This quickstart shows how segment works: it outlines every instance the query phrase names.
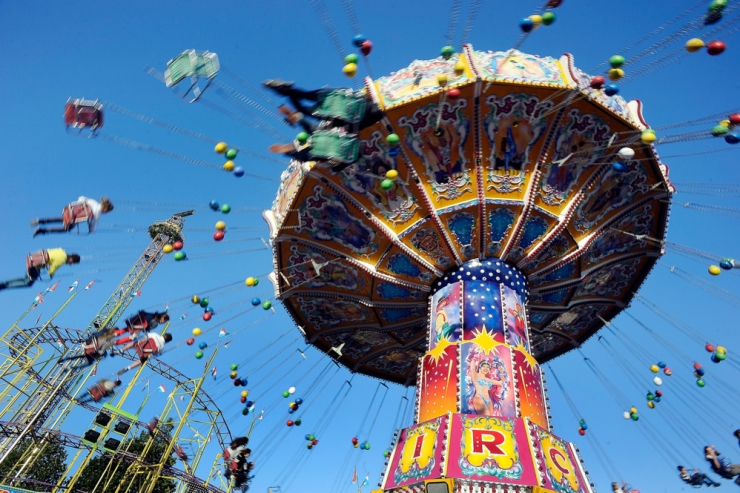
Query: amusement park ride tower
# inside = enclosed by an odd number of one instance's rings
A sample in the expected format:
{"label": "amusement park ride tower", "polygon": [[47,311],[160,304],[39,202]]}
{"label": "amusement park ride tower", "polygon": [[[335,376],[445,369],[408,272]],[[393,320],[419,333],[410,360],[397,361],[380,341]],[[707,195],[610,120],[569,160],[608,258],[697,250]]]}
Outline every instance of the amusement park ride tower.
{"label": "amusement park ride tower", "polygon": [[311,343],[335,357],[353,371],[417,388],[415,424],[399,433],[381,483],[383,490],[437,493],[530,492],[586,493],[593,491],[574,445],[551,433],[541,364],[580,345],[626,306],[660,255],[673,188],[653,146],[641,143],[641,133],[647,129],[640,104],[590,87],[591,77],[575,67],[571,54],[556,59],[517,52],[476,52],[467,44],[460,54],[420,62],[376,80],[365,79],[365,93],[385,111],[385,120],[360,132],[360,161],[339,172],[322,163],[294,161],[284,173],[276,201],[264,216],[270,225],[276,266],[272,279],[279,297]]}

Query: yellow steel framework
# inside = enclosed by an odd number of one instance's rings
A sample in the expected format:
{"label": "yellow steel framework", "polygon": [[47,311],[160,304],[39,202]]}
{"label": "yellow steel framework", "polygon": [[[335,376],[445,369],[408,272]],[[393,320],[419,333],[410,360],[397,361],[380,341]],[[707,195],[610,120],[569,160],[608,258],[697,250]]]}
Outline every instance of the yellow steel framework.
{"label": "yellow steel framework", "polygon": [[[199,378],[191,379],[158,359],[152,359],[140,367],[127,386],[117,397],[115,406],[105,405],[102,409],[90,404],[81,404],[74,398],[86,389],[95,367],[81,368],[73,361],[59,362],[60,358],[80,352],[79,345],[91,331],[113,327],[133,299],[132,294],[139,290],[163,256],[163,245],[182,239],[183,219],[194,212],[188,211],[174,215],[166,221],[155,223],[148,229],[152,240],[144,252],[84,331],[58,328],[54,323],[55,318],[74,300],[78,292],[72,293],[55,313],[43,325],[27,328],[21,326],[36,305],[30,306],[0,339],[0,463],[4,462],[10,453],[25,440],[33,440],[34,446],[28,447],[12,467],[6,478],[0,480],[16,488],[21,484],[34,483],[22,478],[50,443],[58,443],[77,450],[55,491],[66,491],[73,487],[84,467],[95,454],[102,454],[109,459],[105,471],[93,491],[109,491],[111,479],[121,468],[125,468],[124,480],[118,486],[118,491],[128,492],[135,483],[147,485],[136,491],[151,491],[158,476],[177,479],[179,492],[190,491],[194,486],[202,491],[221,492],[218,488],[208,484],[212,476],[203,482],[192,475],[200,463],[207,443],[212,435],[223,448],[230,442],[230,433],[221,413],[213,401],[201,388],[208,366]],[[160,415],[162,422],[169,419],[174,426],[167,448],[160,461],[154,464],[145,463],[140,455],[130,453],[129,448],[133,437],[147,425],[137,419],[148,397],[135,413],[124,411],[122,407],[145,367],[176,385]],[[63,423],[76,406],[112,418],[103,426],[95,425],[101,439],[94,444],[80,437],[60,431]],[[192,456],[182,471],[166,464],[178,441],[191,444]],[[113,427],[122,420],[131,426],[117,436],[122,444],[115,450],[106,449],[103,443]],[[204,427],[201,440],[186,438],[180,433],[194,426]],[[154,442],[150,438],[147,448]],[[142,484],[137,481],[146,478]]]}

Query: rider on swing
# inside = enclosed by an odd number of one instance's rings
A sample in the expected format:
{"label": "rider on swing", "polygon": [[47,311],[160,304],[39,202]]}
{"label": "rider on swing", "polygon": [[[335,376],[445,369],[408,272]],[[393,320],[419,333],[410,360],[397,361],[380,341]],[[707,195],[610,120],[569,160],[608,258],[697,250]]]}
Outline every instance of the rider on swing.
{"label": "rider on swing", "polygon": [[698,469],[694,469],[693,475],[683,466],[678,466],[680,478],[686,483],[693,486],[698,486],[700,487],[705,485],[710,486],[719,487],[720,483],[715,482],[705,474],[698,471]]}
{"label": "rider on swing", "polygon": [[58,268],[66,264],[76,264],[80,262],[80,256],[76,254],[67,254],[66,251],[60,248],[41,250],[28,254],[26,260],[26,275],[19,278],[0,282],[0,290],[8,288],[29,287],[33,285],[35,281],[40,278],[42,269],[46,269],[51,279]]}
{"label": "rider on swing", "polygon": [[[288,97],[297,111],[293,111],[284,105],[279,108],[280,112],[286,116],[286,121],[292,126],[296,124],[301,125],[309,136],[307,141],[290,144],[275,144],[270,147],[271,152],[282,153],[301,161],[326,161],[335,164],[335,172],[343,169],[357,160],[359,148],[356,134],[361,130],[377,123],[383,118],[383,112],[369,97],[349,89],[323,89],[307,91],[294,87],[293,83],[276,79],[266,81],[262,84],[279,94]],[[312,117],[316,122],[309,121],[306,117]],[[305,101],[313,103],[306,107]]]}
{"label": "rider on swing", "polygon": [[114,208],[113,204],[104,196],[100,202],[83,196],[80,196],[76,202],[73,202],[64,207],[61,217],[40,219],[31,220],[31,226],[41,225],[51,223],[62,223],[62,227],[46,229],[47,228],[37,227],[33,234],[34,237],[40,234],[57,233],[61,233],[68,232],[81,223],[88,223],[88,233],[94,232],[95,226],[101,215],[101,214],[111,212]]}

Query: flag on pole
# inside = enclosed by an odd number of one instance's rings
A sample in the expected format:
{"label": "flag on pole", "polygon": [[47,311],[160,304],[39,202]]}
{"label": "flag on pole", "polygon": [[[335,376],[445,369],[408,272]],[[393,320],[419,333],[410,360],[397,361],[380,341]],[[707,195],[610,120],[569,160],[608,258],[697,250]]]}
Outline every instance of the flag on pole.
{"label": "flag on pole", "polygon": [[133,292],[131,295],[131,297],[140,297],[141,295],[141,291],[139,290],[140,291]]}
{"label": "flag on pole", "polygon": [[223,343],[222,347],[224,348],[228,348],[229,346],[233,341],[234,340],[230,340]]}
{"label": "flag on pole", "polygon": [[368,472],[361,486],[362,487],[366,486],[369,482],[369,472]]}
{"label": "flag on pole", "polygon": [[257,418],[258,420],[262,420],[264,415],[265,409],[263,408]]}
{"label": "flag on pole", "polygon": [[68,292],[72,292],[75,288],[76,289],[79,283],[79,280],[75,280],[68,288]]}
{"label": "flag on pole", "polygon": [[215,381],[217,374],[217,367],[215,366],[212,368],[211,375]]}
{"label": "flag on pole", "polygon": [[95,279],[93,280],[89,283],[87,285],[84,289],[87,290],[89,290],[96,281]]}
{"label": "flag on pole", "polygon": [[223,328],[221,328],[219,332],[219,336],[220,338],[229,335],[229,333]]}
{"label": "flag on pole", "polygon": [[145,384],[142,388],[142,391],[148,390],[149,388],[150,383],[149,379],[148,379]]}
{"label": "flag on pole", "polygon": [[183,401],[184,399],[184,395],[182,395],[178,397],[178,401]]}
{"label": "flag on pole", "polygon": [[59,285],[61,281],[57,281],[55,284],[50,287],[46,288],[46,291],[50,292],[54,292],[55,290]]}
{"label": "flag on pole", "polygon": [[352,478],[351,482],[354,484],[358,483],[357,482],[357,474],[356,467],[355,467]]}
{"label": "flag on pole", "polygon": [[160,392],[165,393],[167,391],[164,385],[163,384],[159,386],[158,389]]}
{"label": "flag on pole", "polygon": [[57,340],[57,345],[61,347],[64,347],[64,344],[62,340],[60,339]]}
{"label": "flag on pole", "polygon": [[34,302],[36,304],[38,304],[44,302],[44,298],[43,297],[44,293],[42,292],[35,297]]}
{"label": "flag on pole", "polygon": [[187,318],[188,314],[187,312],[185,313],[180,316],[180,320],[183,320]]}

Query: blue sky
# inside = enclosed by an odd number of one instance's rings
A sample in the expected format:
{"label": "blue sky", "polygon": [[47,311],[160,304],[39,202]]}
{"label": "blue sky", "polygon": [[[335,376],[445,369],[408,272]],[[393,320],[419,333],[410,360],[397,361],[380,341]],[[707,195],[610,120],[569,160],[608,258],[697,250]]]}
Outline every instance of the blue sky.
{"label": "blue sky", "polygon": [[[240,155],[235,164],[273,181],[243,178],[98,140],[77,138],[64,133],[61,110],[68,97],[96,98],[262,153],[275,139],[199,104],[188,105],[142,70],[149,65],[163,72],[166,62],[187,48],[215,51],[224,66],[254,85],[269,77],[297,80],[305,88],[346,85],[341,59],[308,1],[278,0],[271,2],[226,1],[220,2],[0,2],[0,45],[4,47],[5,71],[0,91],[0,208],[5,214],[0,261],[0,278],[20,277],[27,251],[60,246],[83,255],[83,264],[58,271],[63,286],[79,278],[81,286],[96,278],[94,289],[81,293],[56,323],[83,329],[147,244],[146,234],[123,226],[143,227],[180,209],[195,207],[198,213],[186,221],[188,263],[162,262],[128,311],[160,304],[271,271],[273,259],[258,238],[269,235],[260,213],[245,208],[269,209],[283,165]],[[624,314],[614,322],[640,349],[630,350],[607,331],[603,333],[618,355],[617,363],[596,339],[581,348],[610,381],[605,387],[573,351],[551,363],[581,416],[589,422],[589,440],[577,436],[577,423],[553,378],[547,378],[556,434],[578,443],[592,479],[604,491],[617,474],[644,492],[675,491],[681,488],[671,456],[705,469],[700,447],[711,442],[731,457],[740,457],[730,433],[740,425],[734,418],[740,403],[736,386],[716,383],[737,381],[737,366],[712,364],[704,349],[637,303],[628,311],[708,371],[706,388],[695,387],[691,368]],[[255,430],[252,443],[258,467],[253,490],[262,492],[269,484],[312,491],[338,484],[336,491],[351,491],[349,480],[353,464],[376,484],[404,388],[391,385],[377,420],[367,438],[374,445],[368,453],[351,449],[350,439],[363,427],[369,429],[381,396],[367,412],[378,381],[359,375],[330,424],[325,419],[338,404],[333,398],[350,374],[342,368],[307,409],[302,429],[283,433],[279,423],[289,418],[282,407],[269,411]],[[551,56],[573,53],[576,65],[588,71],[675,16],[696,5],[694,0],[667,2],[565,0],[554,25],[534,32],[521,47],[522,51]],[[717,36],[729,45],[719,58],[699,52],[640,78],[622,89],[625,98],[643,100],[647,121],[655,126],[677,123],[735,108],[738,85],[738,35],[727,32]],[[451,17],[451,2],[413,0],[353,3],[362,31],[375,45],[370,59],[375,76],[402,68],[415,59],[434,58],[445,41]],[[640,290],[649,300],[729,349],[731,359],[740,346],[735,328],[738,309],[671,274],[667,266],[675,265],[736,294],[739,276],[726,273],[715,279],[706,274],[707,262],[696,262],[668,253]],[[735,207],[733,198],[686,195],[680,188],[670,217],[669,241],[726,256],[738,255],[736,218],[701,213],[678,205],[684,201]],[[63,205],[81,195],[110,197],[117,209],[103,219],[99,235],[31,237],[30,219],[57,214]],[[468,39],[479,50],[506,50],[519,39],[518,21],[543,3],[529,1],[483,2]],[[210,145],[108,111],[104,131],[215,164],[223,162]],[[674,182],[740,183],[735,151],[666,159]],[[219,378],[226,379],[226,366],[253,353],[274,354],[282,345],[267,346],[292,323],[279,305],[275,316],[240,333],[233,346],[218,355]],[[282,353],[249,379],[262,380],[262,402],[270,403],[318,361],[314,371],[303,380],[304,389],[327,364],[316,351],[308,352],[308,360],[282,378],[295,362]],[[655,411],[645,407],[645,394],[652,386],[647,356],[667,362],[675,372],[663,387],[666,396]],[[46,282],[31,289],[2,292],[0,325],[9,326]],[[343,50],[350,53],[353,30],[340,0],[327,1]],[[235,391],[215,392],[234,432],[247,431]],[[724,148],[724,141],[702,140],[658,147],[661,157]],[[256,288],[243,288],[210,299],[215,310],[269,291],[267,281]],[[623,408],[612,400],[615,387],[640,409],[640,422],[623,421]],[[203,367],[189,364],[193,349],[182,346],[167,357],[189,374]],[[181,341],[197,323],[195,307],[172,303],[191,317],[173,333]],[[265,315],[256,309],[224,325],[234,333]],[[222,218],[232,230],[223,244],[212,242],[210,229]],[[38,310],[47,317],[66,297],[64,289],[49,296]],[[303,434],[327,427],[317,448],[307,453]],[[236,210],[227,216],[207,210],[209,200],[230,203]],[[164,394],[153,394],[143,414],[155,415],[165,402]],[[82,433],[91,416],[81,414],[69,423],[69,431]],[[457,28],[457,45],[471,6],[463,0]],[[278,100],[238,88],[272,110]],[[241,306],[219,313],[210,324],[219,324],[245,308]],[[265,116],[276,131],[290,137],[294,131]],[[117,370],[118,361],[106,362],[100,373]],[[228,103],[211,93],[209,99],[228,108]],[[151,204],[135,211],[133,200]],[[658,35],[643,47],[662,40]]]}

